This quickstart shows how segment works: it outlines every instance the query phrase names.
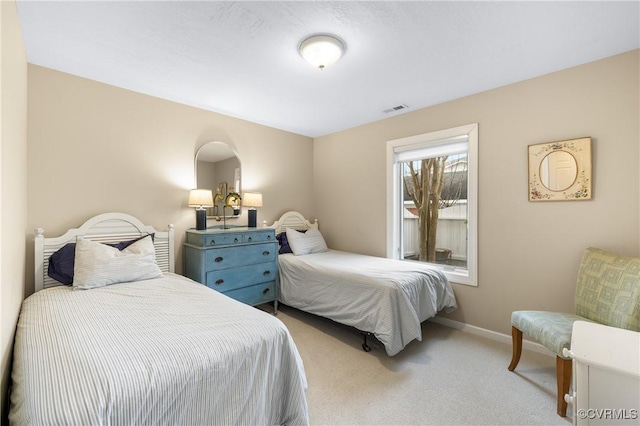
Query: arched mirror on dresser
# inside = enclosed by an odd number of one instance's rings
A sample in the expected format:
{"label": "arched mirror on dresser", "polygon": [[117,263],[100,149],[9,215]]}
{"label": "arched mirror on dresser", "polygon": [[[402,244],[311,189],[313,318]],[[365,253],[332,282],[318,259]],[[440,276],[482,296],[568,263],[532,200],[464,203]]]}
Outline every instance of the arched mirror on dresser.
{"label": "arched mirror on dresser", "polygon": [[214,199],[214,206],[207,209],[207,217],[217,221],[238,218],[241,212],[241,201],[240,197],[241,185],[241,165],[240,160],[232,147],[222,141],[212,141],[201,146],[196,153],[194,166],[196,187],[200,189],[211,189]]}

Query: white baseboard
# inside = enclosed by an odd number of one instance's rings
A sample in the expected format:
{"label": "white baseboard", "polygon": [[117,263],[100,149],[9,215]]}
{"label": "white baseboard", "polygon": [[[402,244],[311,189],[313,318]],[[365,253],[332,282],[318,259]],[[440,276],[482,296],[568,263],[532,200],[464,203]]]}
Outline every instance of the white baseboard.
{"label": "white baseboard", "polygon": [[[512,341],[512,337],[508,335],[457,321],[437,316],[429,319],[429,321],[452,328],[497,341],[511,345]],[[552,352],[539,343],[523,339],[523,350],[527,350],[556,358],[556,354]]]}

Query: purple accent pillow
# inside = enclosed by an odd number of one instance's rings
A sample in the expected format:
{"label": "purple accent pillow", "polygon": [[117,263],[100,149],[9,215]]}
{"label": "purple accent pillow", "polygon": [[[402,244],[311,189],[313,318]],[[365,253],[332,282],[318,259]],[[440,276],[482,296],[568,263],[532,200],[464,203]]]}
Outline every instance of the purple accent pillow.
{"label": "purple accent pillow", "polygon": [[[292,249],[290,247],[287,237],[286,232],[280,232],[276,237],[280,245],[279,254],[293,253]],[[306,231],[307,230],[300,231],[299,229],[298,232],[305,233]]]}
{"label": "purple accent pillow", "polygon": [[75,243],[68,243],[50,256],[48,268],[48,276],[65,285],[72,285],[73,281],[74,264],[75,256]]}
{"label": "purple accent pillow", "polygon": [[280,246],[279,250],[279,254],[293,253],[288,243],[287,237],[285,232],[281,232],[275,237],[278,241]]}
{"label": "purple accent pillow", "polygon": [[[48,272],[47,270],[48,276],[65,285],[72,285],[73,281],[75,260],[75,253],[76,243],[68,243],[51,255],[49,259]],[[155,234],[146,234],[136,239],[107,244],[111,246],[122,250],[139,240],[149,235],[151,236],[153,242]]]}

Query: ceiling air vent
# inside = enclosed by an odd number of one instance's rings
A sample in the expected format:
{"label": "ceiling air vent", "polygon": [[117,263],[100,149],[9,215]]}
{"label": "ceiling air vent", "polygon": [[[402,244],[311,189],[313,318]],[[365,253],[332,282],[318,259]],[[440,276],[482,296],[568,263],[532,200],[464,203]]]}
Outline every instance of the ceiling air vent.
{"label": "ceiling air vent", "polygon": [[398,111],[409,108],[408,107],[408,106],[404,104],[401,104],[388,109],[386,109],[382,112],[387,113],[389,113]]}

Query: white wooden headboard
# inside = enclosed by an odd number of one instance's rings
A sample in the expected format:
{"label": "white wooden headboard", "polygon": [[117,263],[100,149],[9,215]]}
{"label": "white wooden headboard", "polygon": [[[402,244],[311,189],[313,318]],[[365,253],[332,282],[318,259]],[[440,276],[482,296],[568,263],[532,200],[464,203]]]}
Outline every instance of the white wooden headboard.
{"label": "white wooden headboard", "polygon": [[281,216],[279,220],[275,221],[270,227],[275,229],[276,236],[277,235],[289,228],[297,230],[307,230],[313,228],[318,228],[318,223],[317,219],[312,223],[306,219],[304,217],[302,214],[296,211],[290,211],[285,213]]}
{"label": "white wooden headboard", "polygon": [[78,228],[69,229],[66,233],[59,237],[45,238],[43,228],[36,228],[35,233],[34,249],[35,253],[35,292],[47,288],[62,285],[47,275],[49,261],[49,257],[67,243],[74,243],[79,236],[90,240],[108,243],[130,240],[146,234],[154,234],[154,244],[157,264],[163,272],[174,272],[175,267],[174,244],[174,232],[173,225],[169,225],[167,231],[157,231],[152,226],[144,225],[139,219],[124,213],[103,213],[88,220]]}

